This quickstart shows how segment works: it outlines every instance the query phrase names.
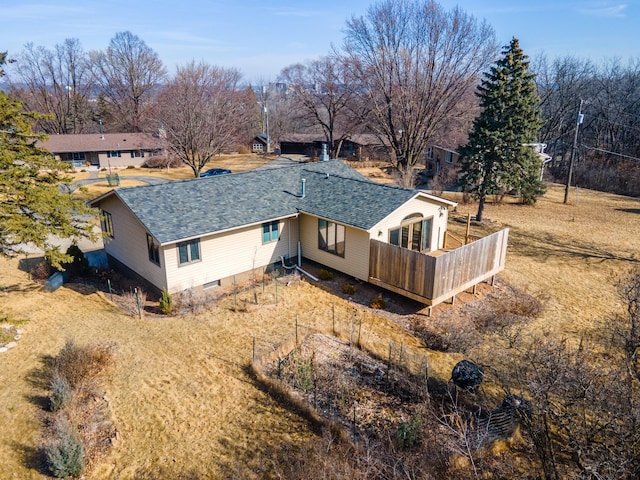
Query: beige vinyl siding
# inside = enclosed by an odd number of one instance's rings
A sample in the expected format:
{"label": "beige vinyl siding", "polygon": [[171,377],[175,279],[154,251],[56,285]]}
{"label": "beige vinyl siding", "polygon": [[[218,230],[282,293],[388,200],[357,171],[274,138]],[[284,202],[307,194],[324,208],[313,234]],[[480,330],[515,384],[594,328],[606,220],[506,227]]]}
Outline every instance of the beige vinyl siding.
{"label": "beige vinyl siding", "polygon": [[100,209],[107,211],[112,215],[114,238],[104,238],[105,251],[147,280],[161,290],[167,287],[165,272],[166,262],[164,249],[160,247],[160,266],[150,261],[147,246],[147,233],[143,226],[124,204],[113,195],[100,202]]}
{"label": "beige vinyl siding", "polygon": [[200,238],[200,261],[180,266],[178,254],[177,244],[167,245],[164,250],[164,254],[169,282],[168,289],[171,293],[200,286],[257,269],[261,269],[268,265],[279,262],[281,256],[296,256],[297,244],[297,220],[293,219],[280,220],[279,229],[279,240],[262,244],[262,225],[256,225],[219,234],[210,235]]}
{"label": "beige vinyl siding", "polygon": [[123,168],[131,165],[136,166],[141,166],[148,158],[148,152],[144,151],[145,157],[138,157],[132,158],[128,149],[120,151],[121,157],[108,157],[108,152],[100,152],[98,155],[100,168],[109,168],[109,166],[113,168]]}
{"label": "beige vinyl siding", "polygon": [[366,281],[368,279],[369,267],[369,236],[367,232],[352,227],[346,226],[345,239],[345,253],[344,258],[322,250],[318,249],[318,217],[303,214],[299,217],[301,241],[302,256],[316,262],[359,279]]}
{"label": "beige vinyl siding", "polygon": [[[425,218],[433,217],[431,237],[431,252],[442,248],[444,240],[444,236],[447,229],[448,210],[444,204],[440,210],[440,205],[433,203],[429,200],[421,197],[416,197],[406,203],[397,209],[369,230],[372,238],[382,242],[389,243],[389,230],[399,226],[404,218],[412,214],[420,213]],[[439,215],[442,211],[442,216]]]}

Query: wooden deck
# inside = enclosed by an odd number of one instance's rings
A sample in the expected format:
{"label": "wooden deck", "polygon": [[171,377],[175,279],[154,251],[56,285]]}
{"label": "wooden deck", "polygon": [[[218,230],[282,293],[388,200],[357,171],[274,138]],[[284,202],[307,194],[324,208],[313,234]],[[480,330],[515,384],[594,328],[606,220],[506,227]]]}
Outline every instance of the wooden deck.
{"label": "wooden deck", "polygon": [[370,251],[369,282],[413,299],[430,306],[436,305],[492,277],[504,269],[509,230],[508,228],[449,251],[439,251],[437,255],[421,253],[374,240],[370,240]]}

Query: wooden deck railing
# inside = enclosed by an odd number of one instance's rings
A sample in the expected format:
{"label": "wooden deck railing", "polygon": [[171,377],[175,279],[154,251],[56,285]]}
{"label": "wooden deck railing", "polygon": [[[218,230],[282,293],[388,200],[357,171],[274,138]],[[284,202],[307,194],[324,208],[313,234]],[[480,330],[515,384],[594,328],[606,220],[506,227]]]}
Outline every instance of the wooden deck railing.
{"label": "wooden deck railing", "polygon": [[489,278],[504,269],[509,229],[505,229],[463,246],[436,256],[424,254],[374,240],[370,240],[370,253],[369,282],[429,305],[436,305]]}

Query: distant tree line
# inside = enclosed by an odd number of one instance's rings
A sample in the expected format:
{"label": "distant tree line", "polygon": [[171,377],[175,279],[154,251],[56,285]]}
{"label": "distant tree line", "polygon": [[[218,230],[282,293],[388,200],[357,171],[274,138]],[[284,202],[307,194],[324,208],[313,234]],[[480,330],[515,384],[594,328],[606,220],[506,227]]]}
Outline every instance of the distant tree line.
{"label": "distant tree line", "polygon": [[[187,62],[170,75],[155,51],[132,32],[117,32],[104,50],[85,52],[77,39],[68,39],[52,48],[27,44],[21,53],[10,52],[15,64],[11,66],[9,80],[11,96],[23,102],[26,110],[47,114],[36,121],[35,131],[49,134],[130,131],[164,132],[176,156],[197,172],[212,156],[223,151],[243,150],[257,132],[269,133],[274,145],[283,133],[313,133],[324,139],[332,157],[341,157],[344,140],[357,133],[373,134],[388,148],[391,162],[411,185],[414,166],[422,164],[427,147],[436,143],[451,148],[465,145],[475,117],[485,108],[475,94],[500,53],[492,27],[458,8],[446,9],[432,0],[382,0],[370,6],[365,14],[346,19],[344,42],[323,57],[284,67],[276,81],[249,86],[239,71],[203,63]],[[640,141],[640,60],[624,65],[615,59],[599,67],[572,57],[550,61],[543,57],[533,60],[530,70],[535,76],[542,127],[526,136],[547,144],[547,152],[554,157],[547,170],[554,181],[565,181],[580,102],[583,98],[585,122],[580,127],[574,182],[581,186],[640,195]],[[531,188],[533,201],[540,189]]]}
{"label": "distant tree line", "polygon": [[540,133],[540,140],[548,145],[547,152],[554,158],[549,170],[554,180],[564,181],[569,163],[581,100],[582,104],[583,123],[579,127],[576,153],[575,184],[584,187],[636,196],[640,195],[640,102],[640,58],[625,64],[616,58],[598,66],[589,61],[571,57],[561,58],[551,61],[543,57],[537,60],[534,70],[537,74],[536,80],[541,100],[540,106],[544,124]]}

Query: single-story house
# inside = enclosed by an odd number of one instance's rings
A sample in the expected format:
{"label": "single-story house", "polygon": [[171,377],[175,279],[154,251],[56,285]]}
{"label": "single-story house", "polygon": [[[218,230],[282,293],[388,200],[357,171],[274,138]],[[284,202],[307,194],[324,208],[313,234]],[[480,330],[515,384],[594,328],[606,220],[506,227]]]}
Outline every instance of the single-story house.
{"label": "single-story house", "polygon": [[284,263],[290,265],[304,258],[364,281],[370,281],[371,245],[373,241],[424,256],[444,247],[449,209],[457,203],[416,190],[372,182],[339,160],[331,160],[270,169],[262,169],[225,175],[113,190],[92,201],[92,205],[99,208],[106,252],[111,266],[122,269],[145,282],[153,289],[173,293],[193,288],[206,288],[233,283],[234,278]]}
{"label": "single-story house", "polygon": [[[390,158],[389,149],[378,137],[372,134],[352,134],[335,140],[341,142],[340,151],[337,157],[347,160],[379,160],[386,161]],[[299,133],[291,133],[282,135],[279,140],[280,147],[282,155],[289,154],[295,154],[306,155],[313,158],[318,157],[322,149],[322,145],[327,143],[325,136],[321,134]]]}
{"label": "single-story house", "polygon": [[106,133],[104,134],[69,134],[51,135],[44,141],[38,142],[38,146],[51,152],[59,159],[69,163],[74,167],[91,167],[99,169],[106,168],[120,168],[130,166],[141,166],[149,157],[166,155],[166,143],[164,139],[147,133]]}

